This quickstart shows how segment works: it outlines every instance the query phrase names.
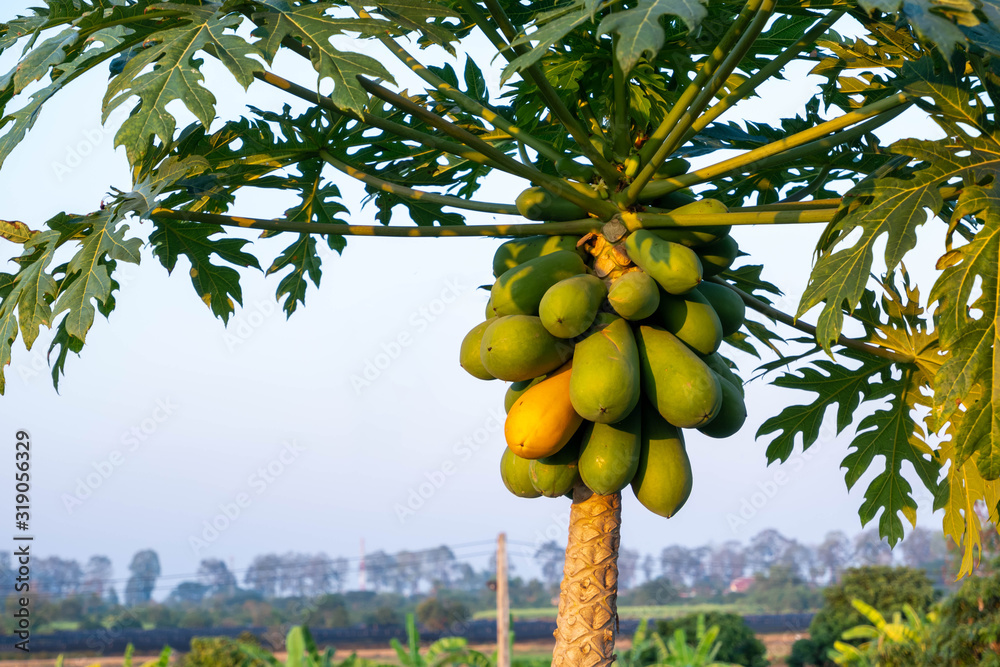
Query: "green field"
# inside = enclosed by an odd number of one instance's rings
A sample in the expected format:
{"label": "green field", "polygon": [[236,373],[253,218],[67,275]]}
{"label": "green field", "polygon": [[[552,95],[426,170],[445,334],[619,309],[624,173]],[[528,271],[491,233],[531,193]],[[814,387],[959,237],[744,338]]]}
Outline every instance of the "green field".
{"label": "green field", "polygon": [[[618,608],[619,617],[623,619],[655,619],[681,616],[696,613],[705,613],[715,611],[742,614],[764,613],[759,609],[751,605],[734,603],[730,604],[706,604],[643,606],[623,606]],[[530,620],[555,619],[557,615],[557,607],[546,607],[544,608],[533,608],[511,609],[512,616],[518,620]],[[477,612],[473,615],[473,619],[491,619],[496,617],[495,609]]]}

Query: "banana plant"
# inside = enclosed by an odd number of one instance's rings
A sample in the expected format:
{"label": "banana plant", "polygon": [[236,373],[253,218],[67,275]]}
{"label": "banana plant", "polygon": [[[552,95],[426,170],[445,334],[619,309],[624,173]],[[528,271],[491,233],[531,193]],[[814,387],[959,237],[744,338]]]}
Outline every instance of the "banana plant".
{"label": "banana plant", "polygon": [[[131,182],[115,184],[99,209],[62,212],[46,220],[0,220],[0,236],[13,244],[13,272],[0,274],[0,388],[18,336],[30,350],[45,326],[54,385],[83,348],[98,313],[107,318],[115,308],[122,263],[138,263],[144,243],[169,273],[184,261],[199,301],[225,322],[242,302],[239,268],[276,276],[276,296],[290,317],[322,279],[320,242],[340,254],[351,236],[452,238],[593,235],[611,248],[629,234],[694,227],[815,226],[815,260],[798,304],[790,313],[776,306],[781,290],[751,257],[713,277],[753,314],[727,341],[735,349],[767,359],[760,370],[779,372],[775,385],[810,394],[802,403],[774,410],[759,430],[770,463],[817,443],[826,413],[836,412],[836,432],[854,431],[843,465],[846,486],[870,479],[859,512],[863,525],[877,518],[880,534],[894,545],[918,513],[914,481],[926,488],[948,534],[964,548],[960,573],[972,572],[982,545],[976,503],[985,503],[994,525],[1000,516],[1000,272],[1000,135],[996,121],[1000,33],[993,5],[961,0],[570,0],[526,3],[510,0],[46,0],[43,5],[0,23],[0,50],[18,61],[0,82],[0,177],[25,158],[14,153],[43,112],[75,112],[59,105],[63,91],[82,82],[103,86],[102,119],[125,109],[114,138],[131,166]],[[614,656],[621,493],[585,493],[579,486],[572,502],[554,665],[608,665]],[[738,122],[745,104],[797,64],[821,78],[817,91],[792,115],[777,122]],[[201,70],[208,59],[245,90],[246,114],[218,119],[217,99]],[[363,182],[379,225],[349,225],[337,182]],[[249,190],[295,194],[296,204],[272,218],[248,216],[240,195]],[[526,189],[513,201],[481,194],[484,179],[494,171],[522,181]],[[919,233],[940,255],[912,284],[904,270]],[[875,132],[884,127],[909,134],[903,113],[932,121],[937,132],[885,144]],[[247,230],[289,242],[279,256],[262,265]],[[717,212],[674,212],[693,199],[719,202]],[[256,97],[263,88],[301,106],[299,110]],[[174,103],[180,101],[196,120],[180,128]],[[314,76],[287,64],[310,64]],[[403,75],[421,83],[403,87]]]}
{"label": "banana plant", "polygon": [[[873,667],[881,664],[880,655],[883,650],[892,646],[910,646],[918,653],[922,652],[932,627],[938,620],[937,612],[931,611],[923,618],[909,603],[903,604],[902,613],[896,611],[889,621],[877,609],[859,599],[853,599],[850,604],[868,620],[870,624],[861,624],[845,631],[842,635],[843,641],[836,641],[828,656],[836,664],[848,667]],[[854,640],[868,640],[858,644],[847,643]]]}
{"label": "banana plant", "polygon": [[718,662],[713,660],[721,647],[718,641],[720,629],[717,625],[706,629],[704,615],[697,618],[695,641],[694,645],[689,644],[688,637],[683,629],[679,629],[669,638],[665,640],[656,632],[649,632],[646,619],[641,621],[633,638],[632,645],[628,650],[619,655],[617,664],[623,667],[735,667],[730,663]]}

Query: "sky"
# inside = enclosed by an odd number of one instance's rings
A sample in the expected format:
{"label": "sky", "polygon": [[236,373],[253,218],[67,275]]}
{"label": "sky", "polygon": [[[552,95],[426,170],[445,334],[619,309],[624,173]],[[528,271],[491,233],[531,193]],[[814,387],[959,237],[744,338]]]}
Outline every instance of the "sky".
{"label": "sky", "polygon": [[[243,303],[227,326],[213,316],[192,288],[184,258],[170,276],[145,247],[140,266],[125,265],[110,322],[98,316],[80,358],[71,355],[58,393],[52,388],[45,356],[51,337],[45,329],[30,352],[18,338],[0,404],[0,441],[13,442],[17,429],[29,430],[32,440],[31,530],[36,554],[86,559],[97,553],[113,558],[115,578],[126,578],[129,559],[138,549],[156,549],[165,575],[193,573],[202,558],[221,558],[240,571],[259,553],[296,551],[355,557],[363,539],[369,552],[469,544],[455,553],[482,560],[499,531],[520,543],[512,552],[513,565],[530,574],[533,546],[552,539],[565,544],[568,499],[518,499],[499,480],[505,383],[476,381],[458,366],[459,344],[467,331],[482,320],[488,293],[476,287],[492,282],[491,260],[499,239],[349,239],[343,257],[325,251],[321,289],[309,288],[305,306],[287,320],[274,298],[278,277],[243,270]],[[835,436],[830,418],[815,445],[782,465],[766,464],[766,439],[754,440],[759,425],[786,405],[812,397],[772,387],[770,376],[747,387],[748,422],[738,435],[720,442],[691,431],[686,438],[694,472],[693,493],[682,511],[668,521],[645,510],[626,489],[623,493],[622,547],[656,554],[666,546],[745,541],[767,527],[807,543],[818,543],[830,530],[861,531],[857,510],[874,468],[849,493],[839,467],[851,438]],[[99,70],[79,79],[47,108],[0,172],[0,219],[20,219],[35,228],[57,212],[95,210],[112,187],[131,189],[124,151],[113,147],[113,134],[124,115],[117,113],[102,127],[100,109],[107,74]],[[786,294],[777,307],[794,312],[822,225],[735,229],[740,246]],[[768,119],[792,115],[815,90],[816,79],[799,68],[723,119]],[[273,109],[299,102],[256,82],[246,93],[209,61],[207,80],[219,99],[217,124],[241,114],[247,104]],[[906,136],[937,137],[936,129],[912,110],[878,133],[886,142]],[[924,232],[909,268],[927,292],[940,239]],[[270,194],[243,196],[233,211],[261,217],[277,216],[294,201]],[[363,189],[334,172],[354,224],[373,224],[373,206],[360,207]],[[487,180],[476,198],[507,201],[528,184],[497,175]],[[308,67],[284,56],[275,69],[306,85],[316,80]],[[495,93],[500,69],[477,42],[470,47]],[[915,483],[922,526],[938,528],[941,517],[930,515],[930,496]],[[284,245],[270,238],[252,249],[266,268]],[[732,356],[749,377],[754,359],[736,353]],[[29,3],[5,3],[4,18],[25,10]],[[16,257],[20,249],[0,239],[0,254]],[[13,53],[0,54],[0,72],[14,66]],[[12,485],[4,474],[3,498],[13,498]],[[192,117],[175,101],[182,127]],[[500,217],[471,213],[470,224]],[[146,234],[145,223],[131,220],[132,232]],[[361,49],[391,61],[368,42]],[[403,212],[393,224],[411,224]]]}

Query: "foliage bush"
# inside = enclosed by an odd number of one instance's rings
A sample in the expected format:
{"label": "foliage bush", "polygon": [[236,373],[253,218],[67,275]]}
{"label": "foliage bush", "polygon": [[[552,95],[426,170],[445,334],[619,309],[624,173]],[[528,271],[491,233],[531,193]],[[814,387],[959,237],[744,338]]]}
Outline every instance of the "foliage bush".
{"label": "foliage bush", "polygon": [[766,658],[766,648],[738,614],[711,612],[703,615],[691,614],[675,619],[664,620],[657,623],[657,633],[664,637],[672,637],[677,630],[683,630],[691,642],[696,638],[699,615],[703,616],[705,625],[719,628],[718,640],[720,647],[715,659],[721,662],[726,662],[749,667],[765,667],[769,664]]}
{"label": "foliage bush", "polygon": [[940,607],[938,623],[933,630],[927,658],[928,664],[945,665],[956,667],[1000,667],[1000,575],[1000,560],[994,566],[995,573],[990,577],[972,576],[967,578],[957,593],[944,602]]}
{"label": "foliage bush", "polygon": [[844,572],[840,581],[824,590],[824,605],[811,622],[809,631],[810,637],[796,642],[788,661],[789,667],[801,667],[808,665],[827,667],[833,664],[828,655],[834,644],[847,630],[867,621],[851,604],[852,599],[861,599],[886,616],[901,610],[907,602],[920,614],[926,613],[933,601],[935,596],[932,584],[925,571],[912,568],[880,566],[868,566],[848,569]]}
{"label": "foliage bush", "polygon": [[441,632],[467,621],[471,616],[469,609],[461,602],[435,597],[431,597],[422,601],[416,608],[416,617],[419,623],[424,626],[428,631]]}
{"label": "foliage bush", "polygon": [[240,641],[225,637],[208,637],[200,638],[196,637],[191,640],[190,652],[185,655],[183,663],[184,667],[268,667],[268,663],[261,659],[250,657],[243,648],[246,644]]}

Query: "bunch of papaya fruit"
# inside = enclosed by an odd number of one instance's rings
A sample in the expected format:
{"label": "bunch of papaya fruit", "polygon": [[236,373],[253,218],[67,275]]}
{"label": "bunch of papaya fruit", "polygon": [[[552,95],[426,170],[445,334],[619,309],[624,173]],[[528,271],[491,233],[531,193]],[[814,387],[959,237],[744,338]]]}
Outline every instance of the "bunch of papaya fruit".
{"label": "bunch of papaya fruit", "polygon": [[[582,237],[541,235],[508,241],[500,246],[493,260],[494,282],[484,321],[468,332],[461,345],[460,363],[471,375],[484,380],[498,379],[512,383],[506,393],[505,449],[499,466],[504,485],[517,497],[564,496],[580,483],[602,496],[630,486],[644,507],[661,516],[671,517],[684,505],[692,489],[692,473],[682,429],[695,429],[714,438],[730,437],[742,427],[746,417],[742,382],[718,353],[722,340],[742,327],[746,309],[740,296],[724,285],[707,279],[729,268],[739,253],[727,226],[693,228],[639,229],[613,241],[596,232]],[[716,200],[702,199],[674,209],[679,212],[722,213],[728,209]]]}

